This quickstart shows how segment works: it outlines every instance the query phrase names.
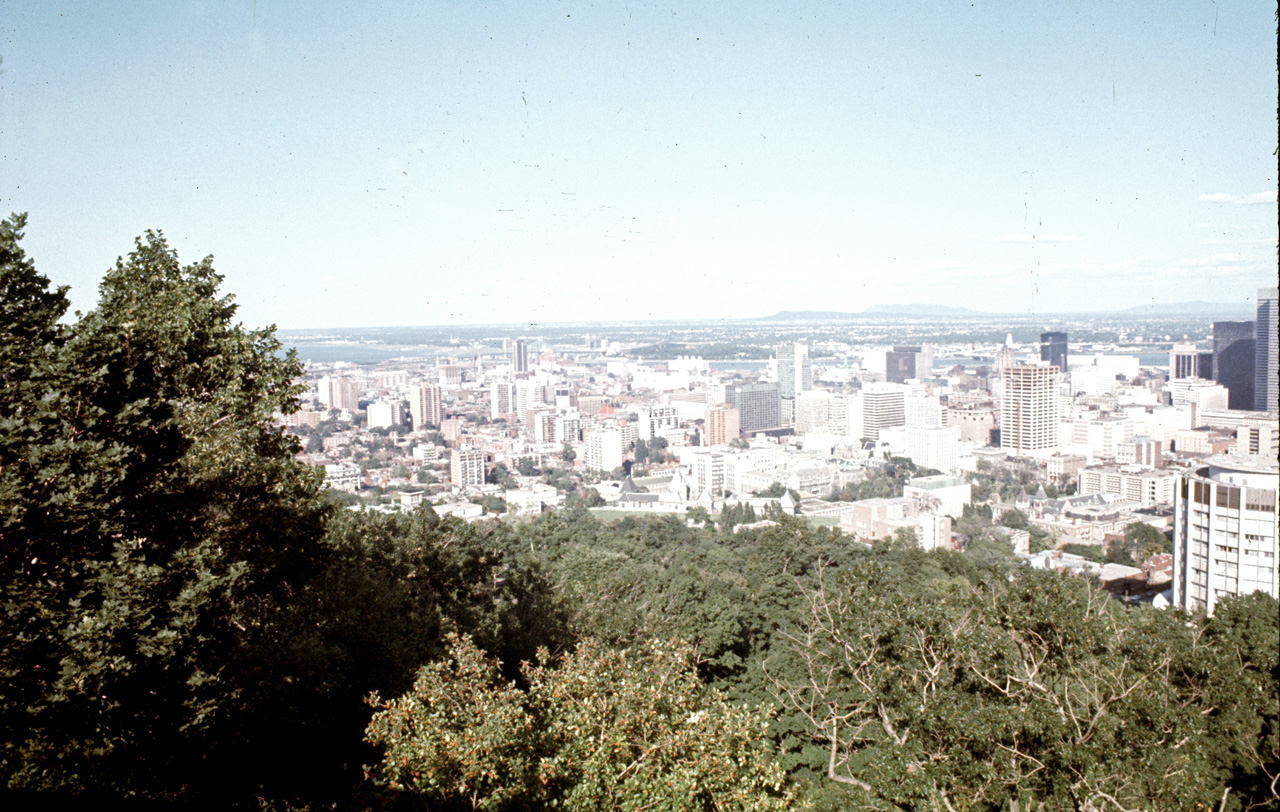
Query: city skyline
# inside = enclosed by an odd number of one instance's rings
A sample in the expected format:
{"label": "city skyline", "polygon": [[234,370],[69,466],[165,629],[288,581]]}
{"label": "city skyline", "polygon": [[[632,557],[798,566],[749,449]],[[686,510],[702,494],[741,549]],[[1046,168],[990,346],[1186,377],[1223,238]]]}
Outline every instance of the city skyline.
{"label": "city skyline", "polygon": [[145,229],[162,229],[185,264],[212,253],[245,323],[293,328],[752,317],[788,310],[858,311],[875,304],[940,303],[1011,315],[1102,311],[1189,300],[1251,303],[1276,275],[1276,48],[1273,9],[1241,3],[1088,4],[1057,10],[962,4],[911,10],[894,4],[830,7],[824,4],[594,7],[572,3],[341,11],[289,3],[139,8],[15,2],[2,16],[0,198],[6,210],[30,213],[25,249],[54,284],[70,284],[73,309],[93,308],[99,278]]}

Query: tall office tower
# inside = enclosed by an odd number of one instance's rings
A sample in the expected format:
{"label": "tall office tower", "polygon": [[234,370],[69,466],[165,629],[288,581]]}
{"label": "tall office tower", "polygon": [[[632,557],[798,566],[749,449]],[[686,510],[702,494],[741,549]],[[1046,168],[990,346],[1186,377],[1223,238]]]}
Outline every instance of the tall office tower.
{"label": "tall office tower", "polygon": [[780,424],[780,408],[779,387],[777,383],[760,383],[740,386],[726,387],[726,399],[729,405],[738,410],[741,432],[748,432],[778,428]]}
{"label": "tall office tower", "polygon": [[1170,380],[1200,378],[1199,368],[1200,356],[1193,342],[1184,340],[1174,343],[1169,355]]}
{"label": "tall office tower", "polygon": [[512,362],[513,372],[517,374],[528,372],[529,368],[528,351],[528,346],[526,341],[522,339],[518,339],[514,343],[512,350]]}
{"label": "tall office tower", "polygon": [[1044,363],[1016,365],[1008,370],[1001,405],[1001,448],[1015,455],[1043,456],[1051,453],[1059,444],[1059,401],[1055,384],[1057,369]]}
{"label": "tall office tower", "polygon": [[410,409],[414,431],[420,431],[430,426],[439,427],[443,419],[441,389],[439,386],[427,384],[415,386],[410,404]]}
{"label": "tall office tower", "polygon": [[803,343],[779,345],[776,350],[778,363],[778,381],[780,397],[793,398],[800,392],[812,390],[812,370],[809,354],[808,345]]}
{"label": "tall office tower", "polygon": [[1208,465],[1191,473],[1179,474],[1174,493],[1174,605],[1189,611],[1202,610],[1211,615],[1219,599],[1259,591],[1280,598],[1277,564],[1280,560],[1280,536],[1277,532],[1277,474],[1280,470],[1274,458],[1215,456],[1208,459]]}
{"label": "tall office tower", "polygon": [[886,352],[886,381],[894,383],[904,383],[909,380],[928,378],[932,376],[932,348],[926,344],[915,346],[894,346],[891,351]]}
{"label": "tall office tower", "polygon": [[1229,393],[1229,408],[1235,410],[1252,410],[1254,403],[1255,323],[1251,321],[1241,322],[1221,321],[1213,323],[1213,352],[1212,375],[1214,381],[1226,387]]}
{"label": "tall office tower", "polygon": [[916,371],[915,367],[916,355],[910,348],[896,347],[886,353],[886,381],[893,383],[904,383],[908,380],[916,378]]}
{"label": "tall office tower", "polygon": [[1255,356],[1254,411],[1277,412],[1280,389],[1277,376],[1278,352],[1278,326],[1277,311],[1278,288],[1272,287],[1258,289],[1257,314],[1255,325]]}
{"label": "tall office tower", "polygon": [[861,389],[862,413],[862,438],[877,440],[882,429],[905,426],[905,391],[901,386],[885,383],[868,383]]}
{"label": "tall office tower", "polygon": [[1060,372],[1066,373],[1068,360],[1068,335],[1064,332],[1045,332],[1040,335],[1040,360],[1057,367]]}
{"label": "tall office tower", "polygon": [[812,390],[812,369],[807,344],[797,343],[781,345],[776,348],[778,375],[778,388],[780,425],[794,425],[794,400],[798,393]]}
{"label": "tall office tower", "polygon": [[708,407],[705,420],[706,426],[706,438],[705,445],[709,446],[724,445],[738,438],[740,429],[739,414],[737,410],[726,403]]}
{"label": "tall office tower", "polygon": [[1198,377],[1203,380],[1209,381],[1213,381],[1213,364],[1214,354],[1211,350],[1198,353]]}

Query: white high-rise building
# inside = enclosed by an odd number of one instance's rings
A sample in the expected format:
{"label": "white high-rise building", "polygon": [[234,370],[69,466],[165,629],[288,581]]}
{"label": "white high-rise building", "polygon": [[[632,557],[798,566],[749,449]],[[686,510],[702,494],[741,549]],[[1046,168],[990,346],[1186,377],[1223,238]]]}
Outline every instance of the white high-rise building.
{"label": "white high-rise building", "polygon": [[1199,364],[1200,354],[1194,342],[1184,340],[1174,343],[1169,355],[1169,378],[1171,382],[1178,379],[1201,379]]}
{"label": "white high-rise building", "polygon": [[1044,363],[1014,365],[1006,371],[1004,392],[1001,401],[1001,448],[1014,455],[1023,456],[1048,456],[1059,446],[1059,401],[1056,389],[1057,368]]}
{"label": "white high-rise building", "polygon": [[354,411],[359,408],[359,388],[355,382],[345,377],[337,377],[323,376],[317,383],[317,396],[320,403],[327,408]]}
{"label": "white high-rise building", "polygon": [[1209,457],[1207,466],[1192,473],[1179,475],[1174,496],[1174,604],[1188,611],[1203,611],[1211,616],[1217,603],[1224,597],[1262,592],[1280,598],[1280,578],[1276,560],[1280,559],[1280,535],[1277,523],[1277,485],[1280,467],[1274,458],[1223,456]]}
{"label": "white high-rise building", "polygon": [[368,428],[400,428],[403,424],[404,412],[401,402],[378,401],[367,406],[367,422]]}
{"label": "white high-rise building", "polygon": [[909,428],[920,426],[941,426],[945,424],[945,411],[937,395],[914,394],[905,397],[904,408],[905,425]]}
{"label": "white high-rise building", "polygon": [[871,383],[865,385],[861,391],[862,411],[862,437],[869,439],[878,439],[881,429],[905,426],[905,390],[900,385],[885,383]]}
{"label": "white high-rise building", "polygon": [[814,390],[798,394],[795,400],[795,430],[797,434],[828,430],[831,423],[831,408],[832,398],[831,393],[824,390]]}
{"label": "white high-rise building", "polygon": [[655,406],[645,409],[641,409],[637,411],[638,418],[636,425],[638,439],[648,442],[655,436],[660,435],[669,430],[677,428],[680,423],[679,410],[674,406]]}
{"label": "white high-rise building", "polygon": [[794,343],[777,347],[777,365],[779,405],[781,424],[785,426],[795,425],[795,399],[800,393],[812,390],[812,370],[807,343]]}
{"label": "white high-rise building", "polygon": [[474,448],[456,448],[451,453],[449,464],[451,482],[455,488],[463,488],[484,485],[486,470],[484,452]]}
{"label": "white high-rise building", "polygon": [[490,387],[490,418],[495,420],[513,412],[513,388],[511,383],[506,381],[494,381]]}
{"label": "white high-rise building", "polygon": [[692,449],[690,454],[692,465],[692,480],[695,494],[700,495],[705,492],[713,496],[719,496],[723,494],[725,483],[725,453],[707,448]]}
{"label": "white high-rise building", "polygon": [[551,403],[552,399],[549,395],[549,386],[545,380],[537,379],[521,379],[514,382],[512,410],[522,424],[526,420],[528,411]]}
{"label": "white high-rise building", "polygon": [[616,427],[594,429],[584,433],[583,465],[586,470],[609,472],[622,465],[623,458],[623,442],[624,438],[622,430]]}

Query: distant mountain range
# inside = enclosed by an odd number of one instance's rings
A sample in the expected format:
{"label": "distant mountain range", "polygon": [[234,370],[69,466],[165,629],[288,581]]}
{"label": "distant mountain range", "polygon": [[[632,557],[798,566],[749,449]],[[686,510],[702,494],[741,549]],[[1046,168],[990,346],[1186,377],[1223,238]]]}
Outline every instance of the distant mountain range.
{"label": "distant mountain range", "polygon": [[[973,310],[968,308],[929,304],[882,304],[870,306],[859,312],[821,311],[782,311],[773,315],[760,318],[761,321],[826,321],[852,319],[867,317],[1004,317],[1022,315],[1017,313],[1001,313]],[[1248,318],[1253,312],[1253,307],[1247,302],[1220,303],[1196,301],[1190,302],[1136,305],[1125,309],[1084,313],[1051,313],[1057,315],[1136,316],[1159,317],[1192,317],[1225,316]]]}

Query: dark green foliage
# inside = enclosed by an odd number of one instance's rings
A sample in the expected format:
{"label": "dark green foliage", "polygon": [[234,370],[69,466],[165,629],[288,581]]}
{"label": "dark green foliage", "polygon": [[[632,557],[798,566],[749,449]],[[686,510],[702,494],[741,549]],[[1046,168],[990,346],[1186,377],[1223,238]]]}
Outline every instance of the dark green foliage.
{"label": "dark green foliage", "polygon": [[1081,556],[1091,561],[1101,563],[1103,560],[1102,548],[1097,545],[1093,545],[1077,543],[1069,543],[1062,546],[1061,549],[1064,553]]}
{"label": "dark green foliage", "polygon": [[295,410],[299,364],[267,331],[247,331],[233,323],[234,303],[216,293],[220,279],[209,260],[183,267],[158,234],[150,234],[103,279],[99,307],[67,327],[56,326],[65,304],[20,254],[16,217],[3,230],[0,305],[6,311],[0,440],[0,787],[138,797],[169,803],[230,806],[259,797],[342,798],[359,779],[367,692],[404,690],[420,663],[439,655],[444,632],[465,631],[514,670],[541,645],[561,646],[566,620],[536,569],[513,567],[476,526],[440,521],[428,511],[400,518],[335,514],[313,470],[295,461],[296,441],[271,426],[272,413]]}
{"label": "dark green foliage", "polygon": [[249,332],[233,324],[234,304],[216,295],[220,279],[209,260],[183,268],[158,234],[148,234],[102,281],[99,306],[70,327],[36,329],[59,308],[56,297],[32,295],[29,263],[11,257],[1,270],[5,310],[30,310],[26,368],[4,377],[28,381],[27,390],[5,389],[1,502],[3,506],[0,643],[4,693],[0,700],[0,772],[9,786],[133,790],[170,798],[209,788],[236,728],[258,708],[250,678],[272,617],[308,576],[327,509],[318,494],[315,474],[294,461],[295,442],[270,426],[271,413],[295,409],[297,359],[283,355],[271,331]]}
{"label": "dark green foliage", "polygon": [[856,501],[874,498],[896,498],[902,496],[904,487],[913,477],[924,476],[938,473],[937,471],[918,467],[909,458],[891,457],[879,468],[872,469],[865,480],[847,485],[843,489],[836,490],[824,497],[829,501]]}
{"label": "dark green foliage", "polygon": [[1006,511],[1002,513],[998,522],[1000,526],[1012,529],[1029,530],[1031,526],[1027,514],[1015,508]]}
{"label": "dark green foliage", "polygon": [[1168,537],[1162,532],[1143,522],[1132,522],[1125,527],[1123,541],[1111,543],[1105,559],[1109,563],[1117,563],[1129,566],[1139,566],[1152,555],[1172,552],[1172,546]]}
{"label": "dark green foliage", "polygon": [[1121,607],[1084,580],[1027,570],[1014,577],[941,581],[921,595],[903,588],[909,581],[874,557],[825,576],[806,594],[806,605],[767,663],[780,702],[795,718],[805,720],[825,772],[850,786],[848,806],[998,810],[1034,800],[1036,808],[1071,810],[1098,808],[1211,808],[1220,802],[1225,783],[1242,805],[1276,803],[1266,779],[1280,764],[1275,735],[1276,602],[1268,598],[1231,606],[1202,633],[1181,614]]}
{"label": "dark green foliage", "polygon": [[588,638],[556,664],[546,650],[521,670],[524,687],[499,679],[496,666],[466,639],[451,636],[449,658],[422,668],[411,691],[389,702],[371,696],[375,712],[367,736],[383,750],[382,761],[371,770],[371,778],[394,794],[411,793],[431,809],[518,810],[550,807],[582,812],[601,810],[758,810],[784,810],[796,805],[774,753],[760,734],[769,715],[768,708],[737,708],[700,682],[689,647],[674,641],[649,640],[624,650],[612,650]]}
{"label": "dark green foliage", "polygon": [[1213,737],[1206,757],[1215,777],[1232,789],[1228,810],[1244,810],[1253,804],[1272,809],[1280,807],[1280,678],[1280,602],[1257,591],[1249,596],[1224,599],[1216,605],[1214,616],[1205,625],[1205,642],[1210,650],[1187,668],[1188,683],[1198,676],[1206,692],[1201,704],[1208,713],[1207,723]]}

